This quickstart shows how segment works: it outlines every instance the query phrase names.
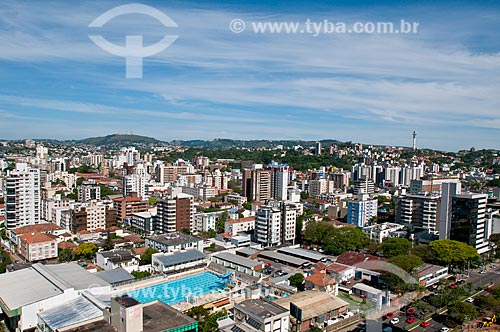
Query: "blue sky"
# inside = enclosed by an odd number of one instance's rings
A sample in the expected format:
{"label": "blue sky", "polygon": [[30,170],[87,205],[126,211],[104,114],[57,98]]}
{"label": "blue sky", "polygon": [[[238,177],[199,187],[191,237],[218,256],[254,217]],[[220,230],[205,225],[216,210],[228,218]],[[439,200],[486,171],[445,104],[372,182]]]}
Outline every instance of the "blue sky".
{"label": "blue sky", "polygon": [[[92,1],[75,3],[67,1],[3,1],[0,11],[0,139],[45,138],[69,139],[118,133],[134,133],[166,140],[227,138],[244,139],[316,139],[329,138],[377,144],[411,145],[411,131],[418,130],[418,146],[447,150],[466,148],[499,148],[500,124],[500,3],[493,1],[413,2],[412,1],[315,1],[256,1],[250,4],[242,1],[154,1],[140,2],[161,10],[177,23],[178,28],[167,28],[145,15],[124,15],[109,22],[98,32],[112,42],[123,45],[126,34],[144,34],[144,44],[153,44],[167,34],[180,36],[171,46],[157,55],[144,59],[143,79],[125,79],[125,59],[107,53],[95,45],[87,35],[97,32],[88,26],[95,18],[111,8],[128,3],[119,1]],[[247,30],[237,35],[229,30],[229,23],[236,18],[243,19],[248,25],[253,21],[321,22],[326,19],[335,22],[415,21],[419,23],[418,34],[331,34],[314,37],[307,34],[256,34]]]}

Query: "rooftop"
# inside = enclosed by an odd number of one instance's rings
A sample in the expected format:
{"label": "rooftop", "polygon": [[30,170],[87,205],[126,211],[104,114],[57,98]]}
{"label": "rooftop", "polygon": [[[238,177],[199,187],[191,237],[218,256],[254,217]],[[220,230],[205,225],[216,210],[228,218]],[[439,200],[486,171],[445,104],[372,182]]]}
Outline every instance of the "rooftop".
{"label": "rooftop", "polygon": [[128,272],[122,268],[112,270],[99,272],[95,273],[95,277],[96,276],[107,282],[111,284],[114,284],[126,281],[134,280],[135,278]]}
{"label": "rooftop", "polygon": [[84,297],[80,295],[80,297],[65,303],[62,305],[45,310],[39,313],[40,318],[49,326],[51,330],[55,331],[59,329],[103,317],[103,311],[96,306]]}
{"label": "rooftop", "polygon": [[233,263],[250,269],[254,269],[256,266],[260,267],[264,264],[263,263],[259,261],[243,257],[233,254],[226,252],[220,252],[222,253],[215,254],[213,257],[221,259],[225,261]]}
{"label": "rooftop", "polygon": [[46,234],[38,232],[34,232],[30,233],[25,233],[20,235],[19,238],[25,241],[29,244],[41,243],[50,242],[55,242],[54,238]]}
{"label": "rooftop", "polygon": [[315,261],[319,261],[324,258],[326,258],[326,256],[321,254],[315,253],[317,252],[302,249],[285,247],[277,250],[280,253],[287,254],[295,256],[305,257],[306,258]]}
{"label": "rooftop", "polygon": [[383,293],[383,291],[374,287],[367,285],[363,283],[356,283],[352,288],[358,289],[365,292],[373,294],[379,294]]}
{"label": "rooftop", "polygon": [[14,233],[18,235],[23,234],[37,232],[41,233],[45,233],[58,230],[64,230],[61,227],[53,223],[44,223],[42,224],[30,225],[17,228],[13,230]]}
{"label": "rooftop", "polygon": [[416,273],[416,275],[419,279],[427,276],[430,275],[434,274],[443,270],[446,270],[447,268],[442,266],[426,263],[418,269]]}
{"label": "rooftop", "polygon": [[132,307],[138,305],[142,303],[133,298],[128,295],[124,295],[122,296],[116,297],[115,300],[122,306],[126,308]]}
{"label": "rooftop", "polygon": [[197,237],[179,232],[176,233],[166,234],[157,235],[149,237],[147,239],[158,242],[170,246],[174,246],[195,242],[201,241],[201,239]]}
{"label": "rooftop", "polygon": [[273,302],[290,311],[290,303],[293,302],[297,307],[302,309],[302,317],[303,321],[319,316],[327,312],[336,310],[345,307],[347,308],[349,304],[345,301],[340,299],[329,293],[317,291],[303,291],[284,298],[277,299]]}
{"label": "rooftop", "polygon": [[143,308],[143,330],[150,332],[161,332],[170,330],[191,324],[197,324],[196,320],[169,306],[161,302],[157,301],[150,304],[146,304]]}
{"label": "rooftop", "polygon": [[319,272],[317,272],[305,278],[305,281],[309,281],[315,285],[323,287],[330,285],[335,284],[335,279],[329,276],[325,273]]}
{"label": "rooftop", "polygon": [[51,283],[63,290],[73,288],[76,290],[84,290],[93,287],[105,287],[110,285],[108,283],[91,273],[87,271],[82,267],[75,263],[62,263],[60,264],[47,265],[37,264],[33,265],[33,268],[42,276],[51,281]]}
{"label": "rooftop", "polygon": [[253,315],[259,317],[263,320],[270,317],[283,314],[289,311],[280,306],[272,302],[267,301],[259,299],[253,300],[255,299],[249,299],[251,300],[246,300],[238,304],[237,302],[234,307],[239,310],[244,311]]}
{"label": "rooftop", "polygon": [[104,256],[103,257],[114,263],[129,261],[133,260],[135,257],[132,252],[131,250],[117,249],[113,250],[107,251],[102,251],[97,254]]}
{"label": "rooftop", "polygon": [[198,250],[193,249],[182,252],[178,252],[169,254],[164,254],[160,253],[158,254],[154,254],[154,258],[159,260],[164,266],[168,267],[177,265],[196,261],[208,258],[207,256]]}
{"label": "rooftop", "polygon": [[308,263],[308,260],[303,259],[280,253],[273,251],[266,250],[268,251],[263,251],[259,253],[259,257],[260,256],[274,260],[276,259],[277,260],[290,263],[291,264],[296,266],[300,266],[306,263]]}

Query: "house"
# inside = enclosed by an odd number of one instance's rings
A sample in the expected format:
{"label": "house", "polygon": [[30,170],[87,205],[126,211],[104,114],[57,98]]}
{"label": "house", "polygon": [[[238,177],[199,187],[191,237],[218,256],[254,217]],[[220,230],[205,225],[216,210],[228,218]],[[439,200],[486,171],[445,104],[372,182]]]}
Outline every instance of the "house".
{"label": "house", "polygon": [[311,290],[307,290],[302,292],[296,293],[286,297],[275,300],[274,303],[290,311],[290,324],[289,331],[309,331],[314,326],[322,328],[327,320],[336,318],[348,311],[349,304],[345,301],[340,299],[329,293]]}
{"label": "house", "polygon": [[180,232],[176,233],[171,233],[151,236],[146,238],[146,242],[145,243],[146,247],[154,248],[159,251],[164,253],[173,252],[184,250],[194,249],[199,251],[203,251],[203,239],[187,234]]}
{"label": "house", "polygon": [[326,292],[331,293],[338,296],[338,286],[335,279],[327,274],[325,270],[314,270],[313,273],[304,279],[305,285],[305,290],[314,290]]}
{"label": "house", "polygon": [[251,216],[243,218],[229,220],[225,223],[224,228],[225,226],[224,232],[226,233],[230,233],[231,235],[235,235],[242,232],[250,232],[254,230],[255,228],[255,216]]}
{"label": "house", "polygon": [[44,261],[52,259],[56,259],[58,256],[58,249],[57,242],[54,237],[47,234],[36,232],[28,233],[22,234],[18,236],[18,248],[17,252],[21,255],[27,260],[31,262],[35,262]]}
{"label": "house", "polygon": [[233,235],[230,233],[221,233],[216,235],[216,240],[218,240],[233,245],[238,248],[243,247],[249,247],[251,244],[251,239],[250,235],[243,234]]}
{"label": "house", "polygon": [[356,283],[352,288],[353,293],[370,301],[374,302],[379,309],[384,305],[390,306],[390,291],[386,290],[386,291],[381,290],[363,283]]}
{"label": "house", "polygon": [[340,264],[334,263],[331,264],[327,266],[326,265],[326,270],[329,275],[333,276],[336,280],[340,282],[349,280],[355,277],[355,269],[352,267]]}
{"label": "house", "polygon": [[113,270],[118,268],[122,268],[130,272],[137,269],[139,265],[139,259],[135,256],[131,250],[117,249],[113,249],[115,250],[97,252],[96,257],[96,264],[101,268],[106,271]]}

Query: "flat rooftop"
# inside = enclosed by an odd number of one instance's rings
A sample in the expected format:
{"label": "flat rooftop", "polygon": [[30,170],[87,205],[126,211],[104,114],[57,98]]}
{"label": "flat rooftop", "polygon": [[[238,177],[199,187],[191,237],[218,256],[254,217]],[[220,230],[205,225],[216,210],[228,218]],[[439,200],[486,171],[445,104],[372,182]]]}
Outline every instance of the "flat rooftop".
{"label": "flat rooftop", "polygon": [[287,297],[278,299],[272,302],[286,309],[286,310],[290,310],[290,303],[293,302],[297,307],[302,309],[302,316],[304,320],[319,316],[330,311],[338,310],[344,307],[346,308],[350,305],[345,300],[340,299],[329,293],[317,291],[303,291],[289,296]]}
{"label": "flat rooftop", "polygon": [[143,330],[150,332],[161,332],[181,327],[192,324],[197,323],[194,319],[171,307],[159,301],[152,304],[146,304],[143,308]]}
{"label": "flat rooftop", "polygon": [[311,260],[317,262],[324,258],[328,258],[325,255],[319,254],[313,251],[306,250],[297,248],[291,248],[287,247],[283,248],[277,249],[278,253],[281,253],[289,255],[296,256]]}
{"label": "flat rooftop", "polygon": [[161,243],[169,246],[173,246],[185,244],[195,242],[202,241],[202,239],[195,237],[191,235],[178,232],[179,233],[164,234],[147,237],[147,239]]}
{"label": "flat rooftop", "polygon": [[300,266],[304,264],[309,262],[308,260],[299,258],[292,256],[273,251],[263,251],[259,253],[259,256],[273,260],[276,260],[282,262],[289,263],[292,265],[296,266]]}
{"label": "flat rooftop", "polygon": [[287,310],[277,304],[259,299],[254,300],[253,299],[249,300],[246,300],[238,304],[237,302],[234,307],[245,312],[253,314],[255,316],[259,317],[263,320],[274,316],[283,314],[289,312]]}
{"label": "flat rooftop", "polygon": [[208,256],[197,250],[193,249],[182,252],[177,252],[170,254],[154,254],[154,258],[159,260],[165,267],[169,267],[187,263],[194,262],[206,259]]}
{"label": "flat rooftop", "polygon": [[247,258],[233,254],[226,252],[222,252],[211,256],[217,258],[218,258],[225,261],[251,269],[255,268],[257,266],[262,266],[263,263],[259,262],[259,261]]}
{"label": "flat rooftop", "polygon": [[64,331],[66,332],[116,332],[116,330],[104,320],[99,321],[70,329]]}

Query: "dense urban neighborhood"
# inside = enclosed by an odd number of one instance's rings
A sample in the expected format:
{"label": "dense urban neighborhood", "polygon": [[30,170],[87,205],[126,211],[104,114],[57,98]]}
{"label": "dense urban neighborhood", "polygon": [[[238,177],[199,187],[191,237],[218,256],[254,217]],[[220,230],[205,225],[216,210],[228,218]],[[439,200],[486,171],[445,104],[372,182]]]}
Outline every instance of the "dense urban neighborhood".
{"label": "dense urban neighborhood", "polygon": [[416,132],[407,134],[410,147],[371,145],[330,140],[307,141],[229,140],[165,142],[138,135],[112,135],[76,141],[38,140],[8,140],[0,142],[0,289],[1,329],[8,331],[143,331],[310,332],[385,331],[500,331],[500,262],[500,151],[470,149],[452,153],[418,148]]}

